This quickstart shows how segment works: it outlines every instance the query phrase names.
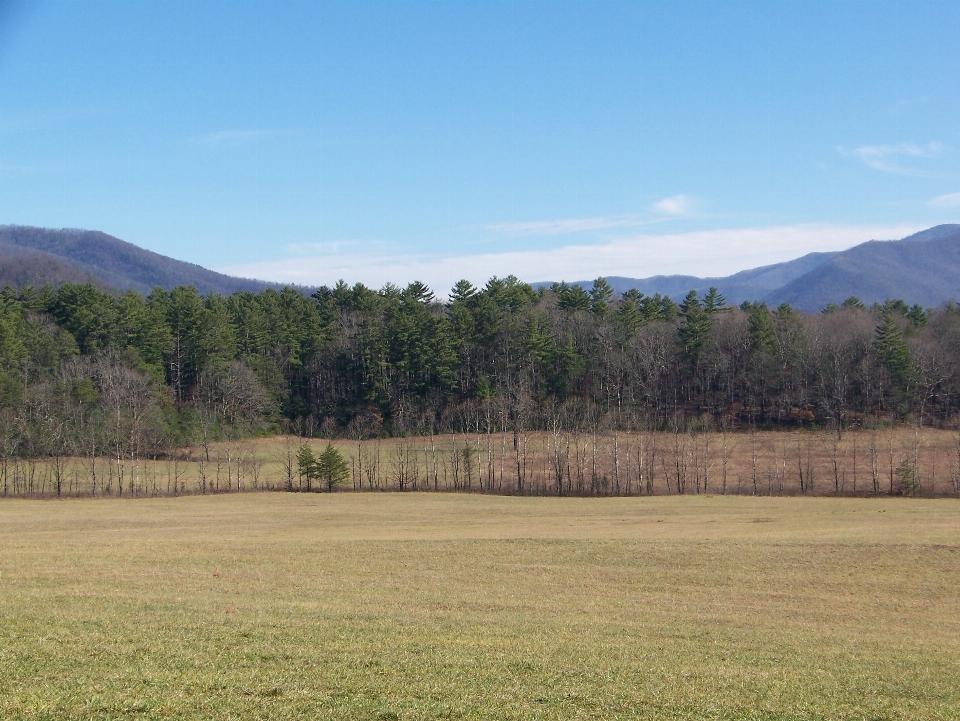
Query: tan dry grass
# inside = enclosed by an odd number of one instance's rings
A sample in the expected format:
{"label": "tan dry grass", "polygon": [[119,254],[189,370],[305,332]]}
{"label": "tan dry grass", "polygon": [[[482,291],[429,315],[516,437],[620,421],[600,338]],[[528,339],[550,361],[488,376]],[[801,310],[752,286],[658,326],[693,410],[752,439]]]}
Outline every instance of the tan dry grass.
{"label": "tan dry grass", "polygon": [[[677,494],[680,486],[685,494],[716,493],[739,495],[871,495],[877,492],[925,496],[960,496],[960,434],[955,430],[897,428],[845,432],[839,442],[833,432],[813,430],[683,434],[662,433],[572,434],[529,433],[521,436],[524,494],[555,495],[557,450],[562,457],[565,495]],[[334,440],[351,469],[351,490],[398,489],[402,465],[407,490],[447,490],[467,490],[511,494],[517,492],[517,459],[511,434],[465,434],[362,441]],[[285,488],[289,479],[281,459],[294,457],[302,438],[285,436],[210,444],[205,471],[208,492]],[[170,494],[174,484],[187,495],[201,492],[199,447],[177,453],[183,460],[122,462],[127,495],[150,496]],[[24,460],[21,464],[19,485],[8,478],[9,495],[52,495],[52,462]],[[89,495],[91,487],[90,460],[70,459],[66,464],[63,495]],[[104,457],[97,460],[99,494],[117,495],[116,462]],[[313,439],[308,441],[318,454],[327,440]],[[471,448],[468,474],[463,448]],[[27,487],[28,465],[35,480]]]}
{"label": "tan dry grass", "polygon": [[12,718],[376,718],[925,719],[956,719],[960,705],[960,507],[951,500],[673,497],[588,499],[520,498],[449,494],[242,495],[141,500],[4,501],[0,515],[0,716]]}

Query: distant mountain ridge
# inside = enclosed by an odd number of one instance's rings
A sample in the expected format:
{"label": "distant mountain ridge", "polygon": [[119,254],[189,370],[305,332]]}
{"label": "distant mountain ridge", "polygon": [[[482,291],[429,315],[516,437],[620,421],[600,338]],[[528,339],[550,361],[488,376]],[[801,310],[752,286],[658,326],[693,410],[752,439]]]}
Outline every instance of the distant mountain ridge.
{"label": "distant mountain ridge", "polygon": [[[662,294],[676,298],[684,296],[693,288],[701,294],[715,286],[721,289],[731,303],[739,303],[745,300],[757,300],[831,259],[836,253],[811,253],[794,260],[742,271],[728,277],[662,276],[655,276],[645,279],[637,279],[615,276],[606,278],[614,290],[621,293],[634,287],[647,295]],[[589,286],[593,281],[580,281],[576,284]]]}
{"label": "distant mountain ridge", "polygon": [[[800,310],[815,311],[830,303],[841,303],[850,296],[856,296],[866,303],[882,302],[889,298],[898,298],[927,307],[934,307],[951,300],[960,300],[960,223],[936,226],[899,240],[889,241],[869,241],[844,251],[808,254],[791,261],[747,270],[725,277],[661,276],[639,279],[611,276],[606,278],[615,291],[621,293],[634,288],[647,295],[662,294],[678,299],[695,289],[702,295],[711,287],[717,287],[731,305],[747,301],[765,302],[772,307],[786,301]],[[592,286],[592,280],[573,282],[586,288]]]}
{"label": "distant mountain ridge", "polygon": [[[741,271],[727,277],[657,276],[641,279],[612,276],[606,278],[617,293],[635,288],[647,295],[663,294],[678,300],[692,289],[702,294],[716,286],[732,305],[746,300],[765,302],[772,307],[786,301],[800,310],[815,311],[830,303],[840,303],[854,294],[867,304],[897,297],[930,308],[951,300],[960,300],[960,224],[939,225],[896,241],[870,241],[841,252],[811,253],[790,261]],[[230,276],[149,251],[101,232],[8,225],[0,226],[0,285],[35,285],[91,282],[103,288],[134,289],[146,295],[156,286],[169,289],[178,285],[195,285],[202,294],[247,291],[254,292],[291,285]],[[588,288],[593,280],[574,282]],[[299,288],[309,294],[314,288]]]}
{"label": "distant mountain ridge", "polygon": [[156,253],[98,231],[66,229],[49,229],[26,226],[0,225],[0,285],[47,284],[59,285],[65,282],[89,282],[121,290],[134,289],[146,295],[157,286],[169,289],[179,285],[194,285],[203,295],[212,292],[227,294],[237,291],[258,292],[267,288],[281,288],[286,285],[230,276]]}
{"label": "distant mountain ridge", "polygon": [[787,302],[798,308],[812,310],[829,303],[839,303],[853,294],[866,303],[881,302],[888,298],[898,298],[927,307],[934,307],[951,300],[960,300],[960,225],[941,225],[897,241],[869,241],[837,254],[813,270],[791,281],[766,298],[771,303]]}

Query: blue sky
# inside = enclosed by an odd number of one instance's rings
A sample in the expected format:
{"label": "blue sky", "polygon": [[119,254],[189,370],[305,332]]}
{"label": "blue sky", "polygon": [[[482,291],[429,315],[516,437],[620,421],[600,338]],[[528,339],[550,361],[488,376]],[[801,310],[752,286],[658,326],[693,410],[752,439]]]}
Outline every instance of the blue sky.
{"label": "blue sky", "polygon": [[462,3],[23,2],[0,0],[0,223],[99,229],[164,254],[231,272],[300,283],[426,281],[442,291],[463,275],[476,282],[511,272],[528,281],[667,273],[720,274],[877,238],[892,238],[942,222],[960,222],[960,4],[954,2]]}

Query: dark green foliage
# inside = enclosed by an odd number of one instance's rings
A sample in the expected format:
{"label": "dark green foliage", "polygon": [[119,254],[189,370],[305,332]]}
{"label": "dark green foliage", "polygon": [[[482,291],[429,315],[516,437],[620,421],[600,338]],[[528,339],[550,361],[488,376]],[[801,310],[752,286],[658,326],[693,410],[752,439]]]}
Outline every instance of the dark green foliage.
{"label": "dark green foliage", "polygon": [[300,489],[310,493],[313,489],[314,481],[325,487],[328,491],[332,491],[336,486],[346,482],[349,478],[349,469],[342,455],[332,444],[328,443],[319,456],[315,456],[309,444],[303,443],[297,451],[297,470],[300,481]]}
{"label": "dark green foliage", "polygon": [[547,364],[552,355],[553,343],[549,334],[542,327],[541,318],[535,317],[529,320],[528,325],[528,332],[524,342],[525,349],[530,356],[541,364]]}
{"label": "dark green foliage", "polygon": [[915,327],[923,327],[927,322],[928,318],[927,314],[921,306],[915,303],[909,310],[905,316],[912,322]]}
{"label": "dark green foliage", "polygon": [[467,280],[464,279],[457,282],[451,291],[450,297],[451,304],[461,303],[466,304],[477,294],[477,290],[475,286]]}
{"label": "dark green foliage", "polygon": [[878,357],[889,370],[894,379],[903,386],[908,387],[914,378],[914,371],[908,347],[902,336],[902,332],[894,318],[894,312],[890,311],[884,313],[881,323],[876,327],[874,343]]}
{"label": "dark green foliage", "polygon": [[433,294],[421,283],[413,283],[403,292],[399,303],[390,307],[387,316],[389,329],[387,339],[391,351],[387,357],[403,380],[403,385],[415,394],[422,395],[433,387],[444,393],[451,392],[455,376],[456,358],[449,320],[440,314],[433,306]]}
{"label": "dark green foliage", "polygon": [[888,298],[881,307],[881,311],[885,314],[890,315],[897,315],[905,318],[909,312],[909,308],[905,301],[901,299],[890,299]]}
{"label": "dark green foliage", "polygon": [[311,448],[308,444],[302,444],[298,450],[297,455],[297,468],[301,487],[309,493],[312,489],[312,484],[318,478],[319,472],[318,465]]}
{"label": "dark green foliage", "polygon": [[567,335],[564,341],[556,344],[547,354],[547,359],[550,364],[546,370],[548,385],[552,392],[561,400],[572,394],[583,373],[587,366],[586,359],[581,355],[576,346],[572,335]]}
{"label": "dark green foliage", "polygon": [[705,311],[709,314],[729,310],[726,305],[726,298],[720,293],[716,287],[710,287],[707,294],[704,298],[703,305]]}
{"label": "dark green foliage", "polygon": [[117,323],[118,307],[113,297],[107,293],[99,290],[92,285],[75,285],[68,282],[60,288],[50,305],[46,308],[61,327],[70,332],[79,345],[81,352],[85,353],[100,350],[109,345],[111,332]]}
{"label": "dark green foliage", "polygon": [[345,483],[349,478],[349,470],[345,461],[341,454],[332,444],[328,443],[316,462],[316,476],[319,482],[326,486],[328,491],[332,491],[336,486]]}
{"label": "dark green foliage", "polygon": [[136,292],[130,291],[119,298],[117,312],[117,326],[111,342],[115,347],[129,349],[135,351],[143,362],[153,373],[163,377],[165,355],[170,352],[173,339],[160,304],[156,302],[148,302]]}
{"label": "dark green foliage", "polygon": [[554,285],[551,289],[556,293],[559,307],[569,312],[590,310],[591,305],[591,300],[590,296],[583,288],[578,285],[568,285],[564,282]]}
{"label": "dark green foliage", "polygon": [[633,337],[637,330],[646,320],[640,307],[640,303],[643,298],[642,294],[635,289],[631,289],[622,296],[616,316],[616,323],[618,327],[624,334],[627,339]]}
{"label": "dark green foliage", "polygon": [[519,312],[537,302],[539,297],[530,285],[522,282],[515,275],[510,275],[502,279],[494,277],[488,282],[485,288],[485,294],[491,297],[495,303],[513,313]]}
{"label": "dark green foliage", "polygon": [[684,353],[690,359],[696,362],[706,341],[712,325],[710,315],[701,303],[695,290],[691,290],[680,305],[679,310],[681,318],[681,323],[678,330]]}
{"label": "dark green foliage", "polygon": [[590,299],[590,308],[593,313],[601,318],[605,317],[609,312],[614,293],[610,285],[602,276],[595,280],[589,293]]}
{"label": "dark green foliage", "polygon": [[27,354],[27,347],[25,341],[25,327],[23,308],[13,301],[2,298],[0,302],[0,370],[6,372],[19,370]]}
{"label": "dark green foliage", "polygon": [[669,322],[675,320],[679,314],[679,306],[668,296],[662,296],[658,293],[653,296],[651,300],[652,302],[650,311],[648,317],[651,320],[657,319]]}
{"label": "dark green foliage", "polygon": [[489,380],[486,376],[481,375],[477,377],[475,384],[475,397],[481,401],[489,400],[494,397],[495,393]]}
{"label": "dark green foliage", "polygon": [[81,378],[73,381],[70,385],[70,396],[73,401],[80,405],[92,406],[99,399],[99,393],[93,380],[86,378]]}
{"label": "dark green foliage", "polygon": [[755,351],[776,354],[778,346],[773,319],[765,304],[754,305],[750,311],[748,322],[750,337],[752,346]]}
{"label": "dark green foliage", "polygon": [[[761,302],[728,309],[720,293],[689,293],[678,307],[670,298],[631,291],[617,298],[601,278],[589,290],[561,283],[539,293],[512,276],[491,279],[481,288],[459,281],[443,303],[422,283],[373,289],[341,282],[307,296],[295,289],[201,295],[194,287],[157,288],[146,298],[132,291],[116,297],[90,284],[0,290],[0,410],[9,421],[13,452],[33,455],[106,453],[124,458],[161,453],[188,442],[207,450],[209,441],[285,429],[301,433],[365,435],[546,428],[559,419],[578,427],[643,422],[661,427],[708,415],[734,422],[776,424],[922,412],[926,420],[947,421],[960,405],[960,315],[951,306],[935,312],[893,301],[867,310],[851,300],[822,316],[801,315],[784,303],[772,312]],[[319,478],[306,464],[304,482],[311,485]]]}

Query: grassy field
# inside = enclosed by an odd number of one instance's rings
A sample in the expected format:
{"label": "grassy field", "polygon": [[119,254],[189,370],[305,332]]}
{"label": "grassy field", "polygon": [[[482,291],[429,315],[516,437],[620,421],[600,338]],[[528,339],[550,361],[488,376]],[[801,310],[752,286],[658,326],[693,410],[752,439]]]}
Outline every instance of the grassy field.
{"label": "grassy field", "polygon": [[41,719],[200,718],[233,719],[858,719],[958,719],[960,712],[960,507],[956,500],[697,497],[575,499],[498,497],[455,494],[248,494],[131,500],[3,501],[0,510],[0,717]]}
{"label": "grassy field", "polygon": [[[960,496],[960,433],[956,430],[901,427],[845,432],[840,440],[828,430],[767,431],[728,433],[611,432],[597,433],[565,431],[557,433],[480,433],[352,441],[340,439],[333,442],[347,461],[351,477],[344,487],[354,490],[446,490],[525,495],[670,495],[711,493],[726,495],[867,495]],[[296,452],[304,440],[290,435],[214,443],[182,449],[159,458],[112,458],[17,459],[0,466],[0,495],[30,497],[99,495],[148,497],[303,487],[296,466]],[[311,439],[314,454],[320,453],[327,440]]]}

